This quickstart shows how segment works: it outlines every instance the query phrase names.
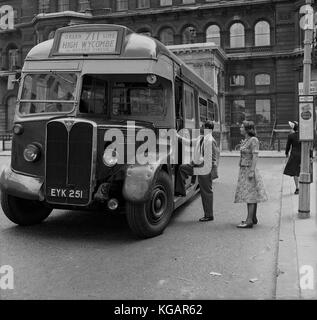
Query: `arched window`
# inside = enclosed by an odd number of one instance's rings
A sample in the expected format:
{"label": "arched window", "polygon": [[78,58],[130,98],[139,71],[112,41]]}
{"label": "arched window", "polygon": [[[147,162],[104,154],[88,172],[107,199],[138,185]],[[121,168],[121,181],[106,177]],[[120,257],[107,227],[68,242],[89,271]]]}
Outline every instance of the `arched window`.
{"label": "arched window", "polygon": [[270,26],[268,22],[264,21],[259,21],[255,26],[255,46],[266,46],[270,45]]}
{"label": "arched window", "polygon": [[206,42],[212,42],[219,46],[220,46],[220,28],[216,25],[212,25],[208,27],[206,31]]}
{"label": "arched window", "polygon": [[162,29],[159,35],[159,38],[161,42],[165,45],[173,45],[174,43],[174,33],[172,29],[170,28],[165,28],[163,29]]}
{"label": "arched window", "polygon": [[239,23],[235,23],[231,26],[230,31],[230,46],[231,48],[235,48],[244,47],[245,45],[245,30],[243,24]]}
{"label": "arched window", "polygon": [[261,86],[270,85],[270,75],[268,74],[259,74],[255,76],[255,85],[257,86]]}
{"label": "arched window", "polygon": [[189,26],[185,29],[184,30],[182,36],[182,43],[184,44],[195,43],[196,35],[196,30],[193,26]]}
{"label": "arched window", "polygon": [[10,131],[12,129],[13,125],[13,121],[15,112],[16,102],[17,98],[14,96],[10,96],[7,100],[6,106],[7,105],[6,123],[6,127],[7,131]]}

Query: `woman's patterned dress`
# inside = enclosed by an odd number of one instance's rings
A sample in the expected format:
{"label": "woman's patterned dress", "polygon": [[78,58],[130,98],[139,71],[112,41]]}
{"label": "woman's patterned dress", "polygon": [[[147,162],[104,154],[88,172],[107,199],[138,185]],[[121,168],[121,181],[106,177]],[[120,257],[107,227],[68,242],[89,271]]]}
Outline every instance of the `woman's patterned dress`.
{"label": "woman's patterned dress", "polygon": [[265,190],[262,178],[257,168],[255,166],[255,174],[253,178],[249,178],[249,174],[251,170],[252,161],[253,155],[257,155],[259,150],[259,140],[255,137],[251,137],[242,141],[240,149],[240,168],[237,186],[235,196],[234,203],[255,203],[267,201],[268,198]]}

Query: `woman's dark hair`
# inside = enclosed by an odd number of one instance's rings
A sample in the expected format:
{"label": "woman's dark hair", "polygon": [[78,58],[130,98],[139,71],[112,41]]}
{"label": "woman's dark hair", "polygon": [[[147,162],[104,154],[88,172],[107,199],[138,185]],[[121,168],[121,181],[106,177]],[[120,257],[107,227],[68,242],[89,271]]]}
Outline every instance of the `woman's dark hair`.
{"label": "woman's dark hair", "polygon": [[255,125],[253,121],[243,121],[243,123],[242,124],[245,130],[250,137],[252,137],[256,136],[256,134]]}
{"label": "woman's dark hair", "polygon": [[294,122],[294,127],[293,129],[296,133],[298,130],[298,123],[296,122]]}

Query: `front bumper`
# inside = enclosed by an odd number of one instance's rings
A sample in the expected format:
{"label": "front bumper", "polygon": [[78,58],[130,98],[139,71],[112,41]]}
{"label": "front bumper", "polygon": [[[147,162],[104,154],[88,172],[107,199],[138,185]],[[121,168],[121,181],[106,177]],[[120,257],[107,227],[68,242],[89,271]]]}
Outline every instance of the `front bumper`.
{"label": "front bumper", "polygon": [[44,196],[42,187],[44,182],[44,178],[32,177],[17,173],[13,171],[10,166],[5,166],[0,176],[0,186],[1,190],[6,192],[11,195],[14,196],[30,200],[35,200],[42,201],[44,200]]}

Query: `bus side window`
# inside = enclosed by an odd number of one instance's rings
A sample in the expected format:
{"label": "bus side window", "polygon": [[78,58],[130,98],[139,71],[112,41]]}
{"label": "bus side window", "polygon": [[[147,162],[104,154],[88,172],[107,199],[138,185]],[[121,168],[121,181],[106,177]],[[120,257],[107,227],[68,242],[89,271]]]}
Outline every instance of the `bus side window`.
{"label": "bus side window", "polygon": [[183,105],[185,116],[184,123],[184,127],[187,128],[195,128],[195,96],[194,89],[190,86],[184,83],[183,90]]}
{"label": "bus side window", "polygon": [[211,120],[217,122],[219,121],[218,110],[217,104],[210,100],[208,100],[208,120]]}
{"label": "bus side window", "polygon": [[199,98],[199,106],[200,116],[200,120],[201,122],[205,122],[207,119],[208,112],[207,111],[207,101],[204,99],[200,97]]}
{"label": "bus side window", "polygon": [[182,85],[181,81],[176,79],[175,84],[175,107],[176,125],[176,129],[179,130],[183,127],[182,105]]}

